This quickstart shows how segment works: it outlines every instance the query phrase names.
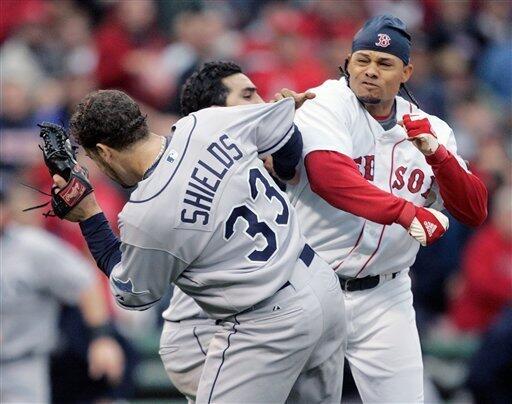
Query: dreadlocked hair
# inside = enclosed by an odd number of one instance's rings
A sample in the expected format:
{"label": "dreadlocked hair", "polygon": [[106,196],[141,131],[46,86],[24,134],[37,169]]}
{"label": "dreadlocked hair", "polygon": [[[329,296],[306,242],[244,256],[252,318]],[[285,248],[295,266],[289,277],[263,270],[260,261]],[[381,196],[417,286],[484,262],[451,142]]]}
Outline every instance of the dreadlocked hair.
{"label": "dreadlocked hair", "polygon": [[400,93],[401,91],[403,96],[405,92],[405,94],[414,105],[418,108],[419,108],[419,105],[416,99],[413,95],[411,91],[405,83],[401,83],[399,93]]}

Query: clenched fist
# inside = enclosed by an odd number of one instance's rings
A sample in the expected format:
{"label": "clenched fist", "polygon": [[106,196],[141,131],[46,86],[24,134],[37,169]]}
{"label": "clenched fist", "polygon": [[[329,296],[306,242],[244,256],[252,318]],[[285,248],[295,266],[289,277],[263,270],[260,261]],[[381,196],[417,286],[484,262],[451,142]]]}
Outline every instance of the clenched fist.
{"label": "clenched fist", "polygon": [[403,116],[401,125],[403,126],[407,133],[408,139],[410,141],[426,156],[433,154],[439,146],[438,140],[436,135],[432,128],[428,118],[419,119],[419,115],[407,114]]}
{"label": "clenched fist", "polygon": [[449,218],[442,213],[434,209],[421,207],[416,207],[416,214],[408,229],[408,233],[419,242],[423,246],[429,245],[441,238],[448,229],[449,225]]}

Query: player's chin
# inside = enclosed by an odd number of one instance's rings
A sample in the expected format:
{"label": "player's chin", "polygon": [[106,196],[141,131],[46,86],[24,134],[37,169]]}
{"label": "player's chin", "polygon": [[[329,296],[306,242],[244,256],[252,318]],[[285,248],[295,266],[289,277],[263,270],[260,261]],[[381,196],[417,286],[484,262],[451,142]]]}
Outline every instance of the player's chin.
{"label": "player's chin", "polygon": [[130,184],[126,183],[124,180],[111,169],[109,168],[104,169],[106,170],[102,170],[104,174],[108,177],[113,181],[120,185],[122,188],[127,189],[133,188],[138,183]]}
{"label": "player's chin", "polygon": [[364,104],[366,104],[373,105],[378,104],[381,102],[381,98],[379,97],[374,96],[370,95],[363,95],[359,96],[358,94],[357,99]]}
{"label": "player's chin", "polygon": [[376,91],[370,91],[366,89],[362,88],[357,88],[358,91],[354,91],[354,92],[356,96],[359,101],[365,104],[379,104],[382,100],[382,99],[379,94],[376,93]]}

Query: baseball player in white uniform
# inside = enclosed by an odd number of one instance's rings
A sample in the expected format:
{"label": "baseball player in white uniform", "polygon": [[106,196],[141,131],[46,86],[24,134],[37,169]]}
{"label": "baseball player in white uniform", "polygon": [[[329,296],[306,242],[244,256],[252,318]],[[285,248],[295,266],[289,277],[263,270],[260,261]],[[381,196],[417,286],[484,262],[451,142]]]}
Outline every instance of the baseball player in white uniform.
{"label": "baseball player in white uniform", "polygon": [[409,62],[410,37],[403,22],[392,16],[378,16],[369,20],[354,38],[352,50],[345,65],[346,76],[338,80],[329,80],[312,90],[317,98],[306,102],[296,115],[296,122],[303,135],[303,162],[300,169],[298,184],[288,186],[290,199],[297,211],[302,230],[311,246],[329,263],[339,276],[344,293],[347,318],[348,345],[346,355],[363,402],[421,402],[423,398],[423,379],[422,360],[408,273],[421,243],[426,246],[438,239],[447,229],[448,221],[445,215],[427,206],[444,207],[457,219],[469,225],[479,225],[486,217],[486,190],[481,181],[469,172],[463,160],[459,157],[453,132],[445,122],[424,112],[412,103],[397,95],[412,73],[412,66]]}
{"label": "baseball player in white uniform", "polygon": [[[177,121],[171,141],[150,132],[136,102],[120,91],[109,90],[91,93],[80,103],[71,120],[71,131],[89,155],[107,175],[125,186],[137,186],[119,217],[121,240],[116,239],[92,194],[83,199],[66,218],[78,222],[100,269],[109,276],[112,292],[121,308],[143,310],[158,302],[172,281],[188,295],[212,318],[222,325],[210,342],[196,397],[197,402],[285,402],[295,383],[316,385],[315,396],[299,397],[306,402],[337,402],[341,397],[342,360],[345,347],[343,301],[338,279],[327,264],[317,257],[301,235],[295,213],[282,192],[274,186],[258,156],[281,153],[297,156],[287,169],[292,171],[300,157],[302,142],[293,122],[295,104],[290,98],[271,104],[204,109]],[[57,188],[66,185],[62,178],[54,176]]]}

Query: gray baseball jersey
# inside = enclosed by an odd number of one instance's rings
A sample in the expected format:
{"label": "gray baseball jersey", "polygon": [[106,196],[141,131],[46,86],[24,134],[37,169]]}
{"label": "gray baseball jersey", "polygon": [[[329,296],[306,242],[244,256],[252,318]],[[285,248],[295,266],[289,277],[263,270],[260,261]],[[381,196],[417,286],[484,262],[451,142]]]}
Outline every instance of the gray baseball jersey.
{"label": "gray baseball jersey", "polygon": [[8,227],[1,236],[0,262],[1,266],[0,277],[0,314],[2,319],[0,330],[0,402],[32,402],[45,403],[50,401],[49,376],[48,360],[50,352],[56,343],[58,334],[58,316],[61,303],[75,304],[82,291],[91,287],[94,281],[94,273],[87,261],[82,258],[79,253],[70,250],[70,246],[43,230],[30,227],[13,225]]}
{"label": "gray baseball jersey", "polygon": [[163,312],[162,317],[166,320],[176,322],[194,319],[205,319],[209,318],[205,311],[189,296],[182,291],[177,287],[175,286],[169,307]]}
{"label": "gray baseball jersey", "polygon": [[0,361],[15,359],[30,354],[48,354],[56,343],[57,333],[57,323],[60,303],[75,304],[82,291],[90,287],[94,280],[94,274],[88,262],[66,244],[54,236],[43,230],[31,227],[13,225],[7,228],[1,238],[1,300],[0,310],[2,318]]}
{"label": "gray baseball jersey", "polygon": [[171,282],[193,298],[208,315],[214,318],[223,318],[240,312],[273,295],[288,281],[294,268],[288,262],[296,262],[305,242],[299,230],[295,212],[291,210],[285,196],[273,183],[258,157],[272,153],[284,145],[293,133],[294,102],[289,98],[276,103],[218,108],[214,107],[201,110],[178,121],[169,145],[153,173],[139,183],[119,216],[122,260],[113,270],[110,279],[112,291],[119,305],[127,309],[144,310],[159,300]]}

